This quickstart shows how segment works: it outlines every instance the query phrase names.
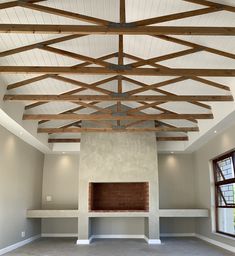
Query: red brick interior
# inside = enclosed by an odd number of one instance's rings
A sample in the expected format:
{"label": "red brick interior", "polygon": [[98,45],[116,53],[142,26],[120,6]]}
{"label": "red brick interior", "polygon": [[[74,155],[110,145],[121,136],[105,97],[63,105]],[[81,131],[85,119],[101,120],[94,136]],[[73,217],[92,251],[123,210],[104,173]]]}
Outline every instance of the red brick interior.
{"label": "red brick interior", "polygon": [[149,211],[149,187],[147,182],[143,182],[141,183],[90,183],[89,188],[89,210],[92,211]]}

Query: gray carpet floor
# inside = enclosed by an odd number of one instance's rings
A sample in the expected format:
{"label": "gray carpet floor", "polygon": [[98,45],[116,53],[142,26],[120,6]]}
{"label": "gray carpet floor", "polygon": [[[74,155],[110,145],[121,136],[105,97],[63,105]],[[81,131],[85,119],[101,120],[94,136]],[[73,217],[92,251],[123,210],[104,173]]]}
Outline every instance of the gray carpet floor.
{"label": "gray carpet floor", "polygon": [[192,256],[234,256],[235,254],[225,251],[217,247],[213,246],[195,238],[171,238],[163,239],[161,245],[149,245],[144,242],[146,241],[138,240],[99,240],[93,241],[91,245],[75,245],[76,240],[64,238],[63,239],[51,238],[43,238],[9,253],[5,254],[5,256],[76,256],[126,256],[172,256],[185,256],[183,255]]}

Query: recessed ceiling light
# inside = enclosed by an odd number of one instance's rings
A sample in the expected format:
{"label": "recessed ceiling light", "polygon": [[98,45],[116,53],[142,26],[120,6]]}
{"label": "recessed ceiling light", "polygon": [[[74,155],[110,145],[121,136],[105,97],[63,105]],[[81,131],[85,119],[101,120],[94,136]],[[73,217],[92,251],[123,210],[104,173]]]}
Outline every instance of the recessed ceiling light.
{"label": "recessed ceiling light", "polygon": [[171,154],[174,154],[173,150],[172,152],[171,150]]}
{"label": "recessed ceiling light", "polygon": [[216,134],[217,132],[215,129],[214,133]]}
{"label": "recessed ceiling light", "polygon": [[21,137],[23,134],[23,132],[21,130],[19,134],[20,134]]}
{"label": "recessed ceiling light", "polygon": [[62,154],[65,154],[65,152],[62,152]]}

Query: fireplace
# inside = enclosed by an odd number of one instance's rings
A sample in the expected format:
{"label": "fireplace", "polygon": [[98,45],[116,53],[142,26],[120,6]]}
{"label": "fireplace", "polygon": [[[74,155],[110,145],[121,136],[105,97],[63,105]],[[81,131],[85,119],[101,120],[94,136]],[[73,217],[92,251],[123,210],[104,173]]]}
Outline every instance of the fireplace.
{"label": "fireplace", "polygon": [[149,186],[147,182],[132,182],[130,183],[89,183],[89,211],[133,211],[149,211]]}

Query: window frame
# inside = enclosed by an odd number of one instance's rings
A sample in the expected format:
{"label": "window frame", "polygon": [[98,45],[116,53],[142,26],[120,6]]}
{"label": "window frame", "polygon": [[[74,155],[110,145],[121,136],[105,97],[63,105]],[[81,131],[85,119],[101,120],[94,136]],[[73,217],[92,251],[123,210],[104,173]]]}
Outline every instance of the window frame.
{"label": "window frame", "polygon": [[[228,153],[227,153],[217,158],[213,159],[212,163],[213,165],[214,185],[214,189],[215,209],[215,221],[216,233],[217,233],[231,237],[235,238],[235,234],[227,233],[219,230],[219,215],[218,210],[221,208],[231,208],[235,209],[235,203],[234,205],[225,205],[223,206],[219,205],[219,187],[222,185],[226,185],[235,183],[235,154],[235,150]],[[217,176],[218,170],[217,172],[218,166],[218,162],[226,159],[231,157],[232,158],[234,177],[234,178],[221,180],[222,181],[218,181],[218,174]],[[225,204],[226,204],[226,200],[224,200]],[[223,177],[223,173],[221,176]]]}

